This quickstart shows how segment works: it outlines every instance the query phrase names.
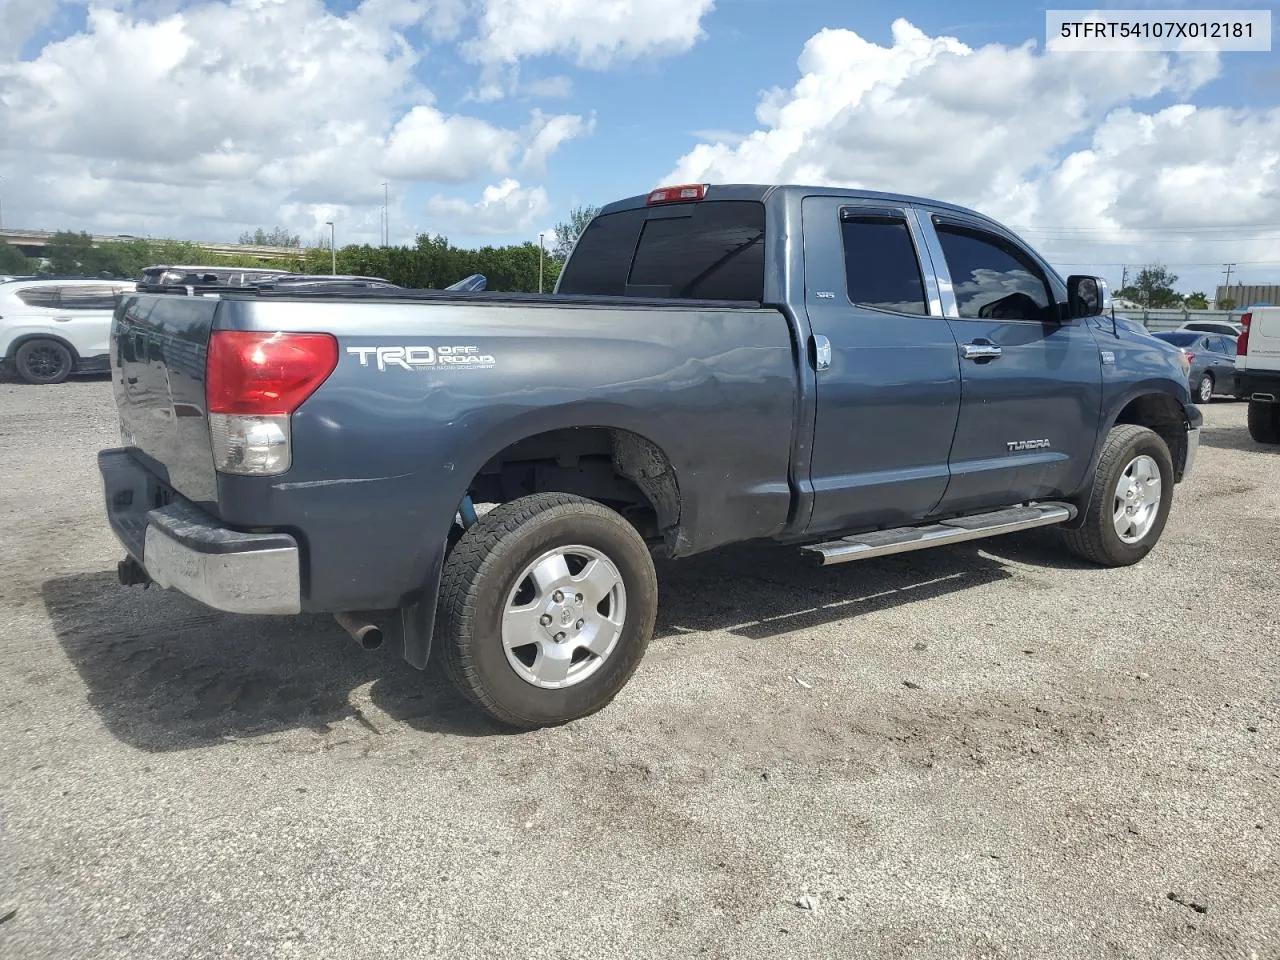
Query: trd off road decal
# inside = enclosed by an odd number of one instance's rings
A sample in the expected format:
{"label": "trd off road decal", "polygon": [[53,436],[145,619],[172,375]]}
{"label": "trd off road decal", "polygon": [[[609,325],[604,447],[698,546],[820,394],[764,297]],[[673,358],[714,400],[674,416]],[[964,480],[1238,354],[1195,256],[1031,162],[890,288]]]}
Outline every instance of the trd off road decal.
{"label": "trd off road decal", "polygon": [[490,368],[496,365],[496,357],[481,353],[479,347],[472,345],[450,346],[435,346],[416,345],[410,346],[347,347],[347,353],[359,358],[361,367],[375,365],[380,373],[393,367],[406,370],[437,370]]}

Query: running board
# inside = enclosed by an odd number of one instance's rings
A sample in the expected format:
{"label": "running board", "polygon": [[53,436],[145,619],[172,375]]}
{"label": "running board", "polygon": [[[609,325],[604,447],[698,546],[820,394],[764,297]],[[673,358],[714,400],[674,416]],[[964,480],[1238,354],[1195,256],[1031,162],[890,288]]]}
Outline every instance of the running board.
{"label": "running board", "polygon": [[803,547],[804,552],[818,555],[823,566],[912,551],[1056,524],[1072,519],[1077,513],[1075,506],[1061,503],[1042,503],[1025,506],[1013,507],[992,512],[955,518],[924,526],[879,530]]}

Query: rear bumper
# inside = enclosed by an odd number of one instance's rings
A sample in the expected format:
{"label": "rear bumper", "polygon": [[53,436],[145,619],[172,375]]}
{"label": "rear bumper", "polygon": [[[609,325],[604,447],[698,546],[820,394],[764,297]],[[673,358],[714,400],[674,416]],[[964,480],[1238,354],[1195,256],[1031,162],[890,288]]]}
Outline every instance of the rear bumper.
{"label": "rear bumper", "polygon": [[1261,395],[1257,399],[1275,402],[1280,400],[1280,371],[1265,371],[1237,370],[1237,395],[1243,398],[1252,399],[1257,394]]}
{"label": "rear bumper", "polygon": [[175,589],[214,609],[243,614],[295,614],[301,610],[300,553],[296,539],[284,533],[245,533],[227,528],[193,504],[171,492],[124,449],[101,450],[98,457],[110,527],[132,558],[162,587]]}

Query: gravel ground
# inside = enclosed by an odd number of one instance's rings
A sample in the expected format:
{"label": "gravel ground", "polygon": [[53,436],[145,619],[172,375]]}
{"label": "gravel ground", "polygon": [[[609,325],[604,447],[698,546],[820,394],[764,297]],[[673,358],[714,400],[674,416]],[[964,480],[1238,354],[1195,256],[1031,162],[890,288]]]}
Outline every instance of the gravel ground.
{"label": "gravel ground", "polygon": [[116,438],[109,384],[99,379],[46,388],[0,383],[0,955],[9,960],[136,957],[808,957],[1280,957],[1280,656],[1277,652],[1278,452],[1248,439],[1242,403],[1212,403],[1196,475],[1177,489],[1173,517],[1157,550],[1137,567],[1106,572],[1066,560],[1047,531],[818,571],[802,567],[790,550],[755,546],[663,566],[659,633],[636,677],[607,711],[564,728],[512,736],[490,726],[437,680],[415,672],[388,650],[365,654],[328,618],[241,618],[210,612],[176,594],[118,587],[94,456]]}

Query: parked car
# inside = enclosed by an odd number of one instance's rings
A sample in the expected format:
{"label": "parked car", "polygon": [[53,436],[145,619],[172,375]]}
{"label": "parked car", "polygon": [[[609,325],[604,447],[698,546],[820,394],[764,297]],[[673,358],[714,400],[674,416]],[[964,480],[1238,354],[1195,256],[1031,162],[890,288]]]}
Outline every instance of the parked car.
{"label": "parked car", "polygon": [[1012,232],[979,213],[929,199],[833,188],[686,185],[609,204],[585,228],[550,295],[424,290],[294,292],[230,290],[215,298],[131,294],[116,312],[111,363],[122,445],[99,453],[108,522],[125,549],[119,580],[174,588],[213,608],[249,614],[331,613],[362,646],[377,646],[388,630],[416,668],[435,661],[482,710],[516,728],[561,723],[604,708],[635,671],[653,633],[658,595],[653,556],[684,557],[751,539],[791,544],[816,565],[835,564],[1053,525],[1069,550],[1103,567],[1136,564],[1155,546],[1197,451],[1203,415],[1192,401],[1179,349],[1112,323],[1105,281],[1084,275],[1064,278]]}
{"label": "parked car", "polygon": [[113,312],[119,295],[134,290],[131,282],[94,279],[38,279],[0,282],[0,365],[12,370],[30,384],[52,384],[61,382],[73,374],[104,372],[108,369],[108,346]]}
{"label": "parked car", "polygon": [[487,286],[487,279],[485,275],[481,274],[472,274],[444,288],[445,290],[467,292],[478,292],[486,290]]}
{"label": "parked car", "polygon": [[1248,428],[1251,436],[1257,443],[1280,444],[1280,307],[1254,307],[1242,317],[1244,330],[1237,343],[1236,371],[1239,382],[1239,394],[1249,399]]}
{"label": "parked car", "polygon": [[1198,320],[1185,322],[1179,329],[1184,330],[1220,334],[1236,339],[1243,331],[1242,324],[1226,321]]}
{"label": "parked car", "polygon": [[369,289],[373,288],[400,289],[397,285],[383,278],[348,275],[318,274],[283,274],[256,280],[247,285],[264,290],[290,290],[294,291],[328,289]]}
{"label": "parked car", "polygon": [[1151,335],[1181,349],[1190,364],[1189,386],[1193,396],[1198,403],[1209,403],[1214,395],[1236,397],[1238,392],[1235,359],[1236,355],[1236,338],[1192,331],[1176,330],[1157,332]]}

